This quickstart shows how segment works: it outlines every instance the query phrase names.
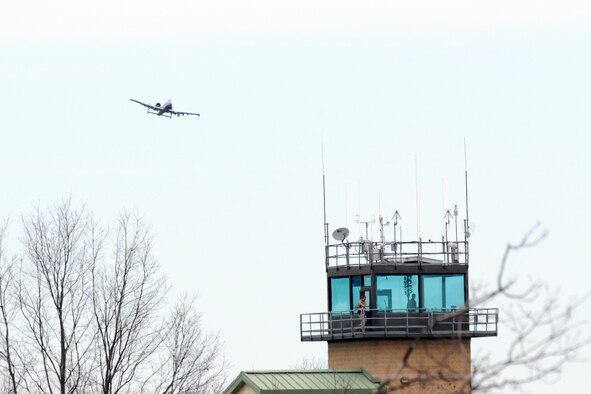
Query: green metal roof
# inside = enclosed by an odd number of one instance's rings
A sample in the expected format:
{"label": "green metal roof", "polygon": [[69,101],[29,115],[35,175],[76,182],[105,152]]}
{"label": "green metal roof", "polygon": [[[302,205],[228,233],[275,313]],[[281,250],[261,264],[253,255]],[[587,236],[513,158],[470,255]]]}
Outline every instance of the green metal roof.
{"label": "green metal roof", "polygon": [[260,371],[241,372],[239,376],[227,387],[223,394],[235,394],[242,386],[247,385],[256,393],[260,394],[284,392],[290,394],[333,393],[342,391],[354,394],[370,394],[378,385],[378,381],[362,369],[343,370],[328,369],[324,370],[294,370]]}

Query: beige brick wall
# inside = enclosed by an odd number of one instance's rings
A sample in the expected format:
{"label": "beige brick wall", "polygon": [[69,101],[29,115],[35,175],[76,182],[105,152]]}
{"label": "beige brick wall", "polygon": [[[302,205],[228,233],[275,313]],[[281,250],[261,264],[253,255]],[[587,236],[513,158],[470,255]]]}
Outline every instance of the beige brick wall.
{"label": "beige brick wall", "polygon": [[[406,368],[391,382],[398,387],[402,386],[402,390],[397,392],[408,394],[413,393],[465,393],[470,391],[467,382],[471,373],[470,348],[470,339],[425,339],[418,342],[409,359],[410,368]],[[399,367],[408,348],[412,341],[406,340],[361,340],[346,342],[332,342],[328,344],[328,358],[329,368],[363,368],[375,377],[383,381]],[[427,376],[426,383],[416,382],[406,385],[401,384],[400,377],[406,377],[412,380]]]}
{"label": "beige brick wall", "polygon": [[254,390],[247,385],[246,384],[241,387],[236,392],[236,394],[256,394]]}

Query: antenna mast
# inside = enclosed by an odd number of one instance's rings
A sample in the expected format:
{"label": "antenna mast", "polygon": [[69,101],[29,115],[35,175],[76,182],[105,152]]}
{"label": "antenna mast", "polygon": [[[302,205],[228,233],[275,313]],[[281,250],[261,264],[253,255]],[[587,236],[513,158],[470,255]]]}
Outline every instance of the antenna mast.
{"label": "antenna mast", "polygon": [[324,232],[325,244],[328,245],[329,241],[328,229],[328,225],[326,217],[326,196],[325,179],[325,175],[324,158],[323,143],[321,143],[321,147],[322,167],[322,171],[323,193],[323,204],[324,226]]}
{"label": "antenna mast", "polygon": [[369,224],[371,224],[375,223],[375,216],[372,217],[372,220],[361,220],[359,215],[356,216],[358,217],[357,222],[360,224],[365,224],[365,232],[366,236],[365,237],[365,241],[370,240],[369,233]]}
{"label": "antenna mast", "polygon": [[[393,220],[394,238],[394,243],[398,242],[397,241],[397,237],[396,228],[398,224],[399,219],[401,219],[401,217],[398,211],[399,210],[396,210],[391,220]],[[400,242],[401,240],[401,233],[400,235]]]}
{"label": "antenna mast", "polygon": [[380,242],[383,243],[385,242],[384,231],[384,224],[383,217],[381,209],[381,193],[379,193],[378,196],[379,214],[380,234]]}
{"label": "antenna mast", "polygon": [[421,232],[420,223],[421,225],[420,216],[421,212],[420,211],[420,190],[418,174],[418,168],[417,157],[415,154],[415,168],[416,198],[416,210],[417,232],[417,237],[420,241],[421,237]]}
{"label": "antenna mast", "polygon": [[467,157],[466,140],[464,137],[464,147],[465,169],[465,196],[466,202],[465,200],[466,210],[465,236],[466,240],[470,237],[469,224],[469,219],[468,198],[468,180],[467,161]]}

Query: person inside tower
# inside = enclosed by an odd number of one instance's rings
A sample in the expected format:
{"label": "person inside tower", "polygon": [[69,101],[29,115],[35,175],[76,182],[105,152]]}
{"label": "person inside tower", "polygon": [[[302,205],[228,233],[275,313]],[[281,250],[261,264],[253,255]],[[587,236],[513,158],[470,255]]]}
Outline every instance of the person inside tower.
{"label": "person inside tower", "polygon": [[360,298],[356,305],[356,309],[358,314],[360,315],[360,319],[361,323],[360,326],[363,331],[365,329],[366,319],[366,298],[365,293],[361,292]]}
{"label": "person inside tower", "polygon": [[356,309],[358,314],[360,314],[364,315],[366,311],[366,295],[363,293],[362,292],[359,300],[356,305]]}
{"label": "person inside tower", "polygon": [[408,300],[407,307],[408,312],[416,312],[417,305],[416,300],[416,295],[413,293],[411,297],[412,298]]}

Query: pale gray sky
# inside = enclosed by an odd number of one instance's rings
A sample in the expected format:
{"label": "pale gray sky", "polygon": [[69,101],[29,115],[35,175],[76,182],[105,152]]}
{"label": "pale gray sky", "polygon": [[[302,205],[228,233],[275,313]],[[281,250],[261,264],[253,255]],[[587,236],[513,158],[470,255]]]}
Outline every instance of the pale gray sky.
{"label": "pale gray sky", "polygon": [[[550,233],[543,245],[516,256],[512,271],[521,278],[540,277],[561,290],[564,302],[588,291],[591,268],[585,248],[591,232],[590,132],[591,4],[581,1],[498,1],[494,2],[450,1],[248,1],[104,1],[97,3],[59,0],[8,3],[0,15],[0,131],[4,147],[0,160],[0,217],[12,219],[11,235],[17,239],[19,216],[36,205],[47,206],[70,194],[107,223],[123,208],[138,210],[151,222],[156,236],[157,258],[177,291],[197,291],[208,329],[221,329],[233,375],[244,369],[289,368],[305,357],[325,357],[326,345],[299,343],[299,313],[326,310],[322,209],[320,144],[324,143],[330,229],[349,224],[356,236],[355,216],[401,211],[404,239],[416,238],[415,161],[417,157],[421,190],[421,230],[424,238],[440,238],[443,207],[463,206],[464,137],[467,141],[470,182],[470,215],[475,227],[471,245],[471,277],[483,281],[494,273],[507,241],[514,241],[539,220]],[[172,99],[177,110],[201,112],[201,118],[164,119],[149,115],[129,98],[153,102]],[[532,385],[526,392],[579,391],[589,364],[568,365],[558,386]],[[474,352],[491,350],[503,344],[503,326],[498,338],[473,340]],[[590,316],[591,306],[586,304],[580,318]]]}

